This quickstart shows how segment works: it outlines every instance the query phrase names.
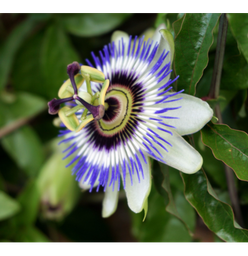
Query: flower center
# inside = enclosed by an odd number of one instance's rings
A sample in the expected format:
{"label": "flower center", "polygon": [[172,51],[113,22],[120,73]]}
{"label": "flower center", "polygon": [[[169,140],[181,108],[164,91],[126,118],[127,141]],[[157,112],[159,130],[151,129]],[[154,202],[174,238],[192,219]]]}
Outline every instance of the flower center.
{"label": "flower center", "polygon": [[[54,99],[48,102],[48,112],[53,115],[58,113],[60,118],[66,127],[71,130],[77,132],[84,128],[87,124],[93,120],[101,120],[105,113],[105,108],[104,103],[105,95],[109,85],[109,79],[105,80],[104,74],[100,71],[94,68],[86,66],[80,66],[78,62],[73,62],[67,66],[67,72],[69,76],[69,80],[64,83],[59,90],[58,94],[61,99]],[[93,95],[91,87],[91,82],[103,83],[101,90]],[[71,109],[66,106],[60,109],[60,105],[67,102],[71,101],[74,100],[77,105]],[[76,77],[80,81],[79,86],[80,88],[85,80],[87,88],[87,91],[79,91],[78,85],[76,82]],[[75,113],[84,107],[84,111],[82,113],[80,123]],[[91,115],[87,115],[89,110]]]}
{"label": "flower center", "polygon": [[105,101],[108,105],[108,107],[106,111],[105,109],[105,114],[102,119],[98,121],[96,126],[98,130],[101,134],[106,136],[113,135],[117,133],[123,129],[126,125],[130,117],[132,109],[133,102],[133,98],[131,92],[127,87],[117,84],[115,84],[110,87],[106,94]]}

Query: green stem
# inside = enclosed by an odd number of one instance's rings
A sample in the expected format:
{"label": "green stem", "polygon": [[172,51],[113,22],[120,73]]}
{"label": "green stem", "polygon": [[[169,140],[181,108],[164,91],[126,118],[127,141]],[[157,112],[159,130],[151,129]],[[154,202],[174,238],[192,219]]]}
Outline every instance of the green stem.
{"label": "green stem", "polygon": [[1,138],[18,129],[24,125],[30,122],[32,118],[20,118],[9,124],[0,129],[0,138]]}
{"label": "green stem", "polygon": [[93,96],[90,82],[90,75],[86,75],[85,77],[86,81],[87,91],[91,96]]}
{"label": "green stem", "polygon": [[219,94],[221,77],[223,64],[225,49],[227,31],[228,23],[226,16],[226,14],[222,14],[220,18],[219,25],[219,29],[217,42],[215,60],[214,67],[209,95],[210,98],[218,99]]}
{"label": "green stem", "polygon": [[81,121],[85,120],[88,112],[88,110],[89,109],[85,108],[81,117]]}
{"label": "green stem", "polygon": [[[225,50],[226,38],[228,25],[228,21],[225,13],[220,16],[219,29],[217,42],[214,68],[212,78],[210,91],[208,96],[213,99],[217,99],[219,95],[222,70]],[[238,195],[237,190],[235,186],[235,182],[233,173],[232,169],[228,166],[224,164],[228,190],[232,206],[234,210],[237,222],[242,226],[244,226],[244,224],[239,203]],[[215,108],[215,113],[218,119],[218,123],[222,123],[222,118],[219,104],[218,102]]]}
{"label": "green stem", "polygon": [[83,108],[86,108],[82,105],[78,105],[74,107],[67,111],[65,112],[67,113],[65,113],[67,117],[75,113],[79,110]]}

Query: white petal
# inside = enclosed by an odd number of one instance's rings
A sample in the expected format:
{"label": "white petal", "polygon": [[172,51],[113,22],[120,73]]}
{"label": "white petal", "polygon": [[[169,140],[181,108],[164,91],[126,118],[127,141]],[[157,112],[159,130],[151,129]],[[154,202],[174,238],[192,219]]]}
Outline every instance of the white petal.
{"label": "white petal", "polygon": [[197,151],[187,142],[183,139],[180,135],[173,132],[173,136],[172,147],[168,148],[169,151],[164,158],[167,164],[185,173],[191,174],[197,172],[202,167],[203,161],[202,157],[201,156],[198,151]]}
{"label": "white petal", "polygon": [[147,199],[149,195],[151,188],[151,172],[150,163],[148,162],[148,158],[149,157],[145,156],[147,164],[144,161],[141,155],[139,153],[137,154],[140,160],[143,170],[144,175],[144,179],[143,180],[141,173],[140,176],[140,184],[136,173],[132,176],[133,182],[132,186],[131,184],[131,180],[129,175],[127,172],[126,179],[126,186],[125,190],[127,199],[127,202],[129,207],[133,212],[138,213],[142,211],[145,205]]}
{"label": "white petal", "polygon": [[[197,172],[202,166],[203,160],[200,154],[186,141],[174,130],[172,135],[162,131],[155,129],[153,129],[158,135],[173,145],[169,147],[165,142],[159,141],[166,149],[167,147],[168,152],[158,145],[159,144],[153,143],[153,144],[162,156],[162,158],[153,150],[151,149],[154,153],[156,155],[162,159],[166,164],[176,169],[185,173],[190,174]],[[165,128],[168,130],[170,129]]]}
{"label": "white petal", "polygon": [[[160,39],[158,48],[156,54],[154,58],[149,66],[150,67],[151,67],[155,64],[156,64],[158,60],[165,49],[165,52],[169,51],[168,55],[167,56],[164,60],[162,65],[161,66],[159,70],[166,64],[170,62],[171,62],[172,65],[174,50],[172,46],[171,48],[171,44],[175,42],[171,42],[171,40],[168,41],[168,38],[167,33],[171,33],[168,31],[166,33],[159,31],[160,35]],[[156,34],[157,36],[157,32],[155,32],[154,39],[157,40],[158,40]]]}
{"label": "white petal", "polygon": [[[90,169],[91,168],[93,167],[91,166],[90,166],[79,182],[79,187],[83,189],[83,190],[87,190],[91,188],[91,185],[89,183],[91,179],[92,174],[89,176],[87,180],[85,180],[86,176],[87,176]],[[100,173],[99,173],[92,188],[96,188],[94,187],[98,186],[99,182],[99,179]]]}
{"label": "white petal", "polygon": [[157,104],[162,108],[171,108],[181,106],[181,108],[164,113],[164,116],[178,117],[180,119],[168,119],[164,121],[165,123],[176,127],[176,131],[181,135],[185,135],[194,133],[200,130],[206,123],[210,121],[213,115],[213,111],[208,104],[208,103],[196,97],[189,95],[181,93],[177,95],[169,98],[167,100],[179,98],[184,98],[177,101],[161,104]]}
{"label": "white petal", "polygon": [[[82,178],[79,183],[79,187],[84,190],[87,190],[91,188],[91,185],[88,184],[90,177],[89,178],[89,179],[84,182],[83,182],[87,174],[87,172]],[[94,183],[93,187],[94,189],[97,185],[98,187],[99,181],[98,182],[99,175],[98,178],[97,178],[95,183]]]}
{"label": "white petal", "polygon": [[103,201],[102,216],[104,218],[106,218],[113,214],[116,210],[118,201],[118,188],[117,183],[114,188],[114,191],[112,191],[112,185],[111,187],[107,186],[104,197]]}

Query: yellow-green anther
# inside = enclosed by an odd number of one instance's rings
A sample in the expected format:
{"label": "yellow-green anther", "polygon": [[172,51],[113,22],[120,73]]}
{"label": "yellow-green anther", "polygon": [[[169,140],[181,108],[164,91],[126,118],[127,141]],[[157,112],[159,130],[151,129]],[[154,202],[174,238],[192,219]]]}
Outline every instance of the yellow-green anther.
{"label": "yellow-green anther", "polygon": [[90,78],[90,81],[95,82],[101,83],[105,81],[105,75],[100,71],[94,68],[87,66],[81,66],[81,73],[84,78],[86,78],[89,74]]}
{"label": "yellow-green anther", "polygon": [[69,116],[66,115],[67,111],[71,110],[70,109],[70,108],[66,106],[62,108],[61,108],[58,113],[59,116],[64,125],[70,130],[73,131],[75,131],[79,125],[79,121],[75,114],[73,114]]}
{"label": "yellow-green anther", "polygon": [[83,108],[84,108],[84,106],[80,104],[81,105],[78,105],[72,108],[67,111],[65,112],[67,113],[65,113],[67,117],[73,114],[74,114],[79,110]]}
{"label": "yellow-green anther", "polygon": [[[67,79],[60,88],[58,94],[58,95],[60,98],[64,98],[71,97],[74,93],[74,92],[70,79]],[[78,90],[80,88],[84,81],[84,79],[81,74],[78,74],[74,76],[75,82],[77,86]]]}
{"label": "yellow-green anther", "polygon": [[76,128],[75,132],[78,132],[84,128],[87,124],[93,120],[94,120],[94,119],[93,115],[89,115],[83,120],[82,121],[78,127]]}
{"label": "yellow-green anther", "polygon": [[109,79],[105,80],[102,86],[102,88],[100,94],[99,100],[99,104],[104,106],[105,101],[105,97],[107,90],[109,86],[109,80],[107,80]]}

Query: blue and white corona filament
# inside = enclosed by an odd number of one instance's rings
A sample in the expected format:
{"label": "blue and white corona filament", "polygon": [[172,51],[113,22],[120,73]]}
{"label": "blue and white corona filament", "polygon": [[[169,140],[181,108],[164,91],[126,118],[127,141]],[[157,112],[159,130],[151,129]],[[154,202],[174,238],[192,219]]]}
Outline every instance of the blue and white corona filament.
{"label": "blue and white corona filament", "polygon": [[[213,112],[207,103],[195,97],[178,92],[171,92],[172,84],[177,78],[170,80],[171,66],[174,51],[173,38],[167,30],[161,30],[160,40],[154,40],[135,37],[133,40],[125,34],[118,32],[113,42],[106,46],[99,53],[99,57],[92,53],[92,61],[86,60],[88,66],[81,66],[76,63],[69,65],[67,70],[70,78],[62,86],[59,92],[60,101],[55,99],[49,102],[49,113],[54,114],[59,113],[61,120],[69,130],[62,131],[63,138],[61,143],[67,142],[71,144],[65,151],[65,157],[74,156],[69,165],[73,165],[73,173],[82,188],[91,190],[95,187],[97,192],[101,186],[105,192],[105,197],[103,203],[103,216],[108,217],[115,211],[118,199],[118,192],[122,182],[127,198],[130,209],[137,213],[146,208],[151,185],[151,172],[149,162],[149,157],[153,158],[186,173],[194,173],[202,167],[202,158],[199,153],[180,136],[193,133],[199,130],[212,118]],[[60,110],[59,105],[66,102],[71,102]]]}

